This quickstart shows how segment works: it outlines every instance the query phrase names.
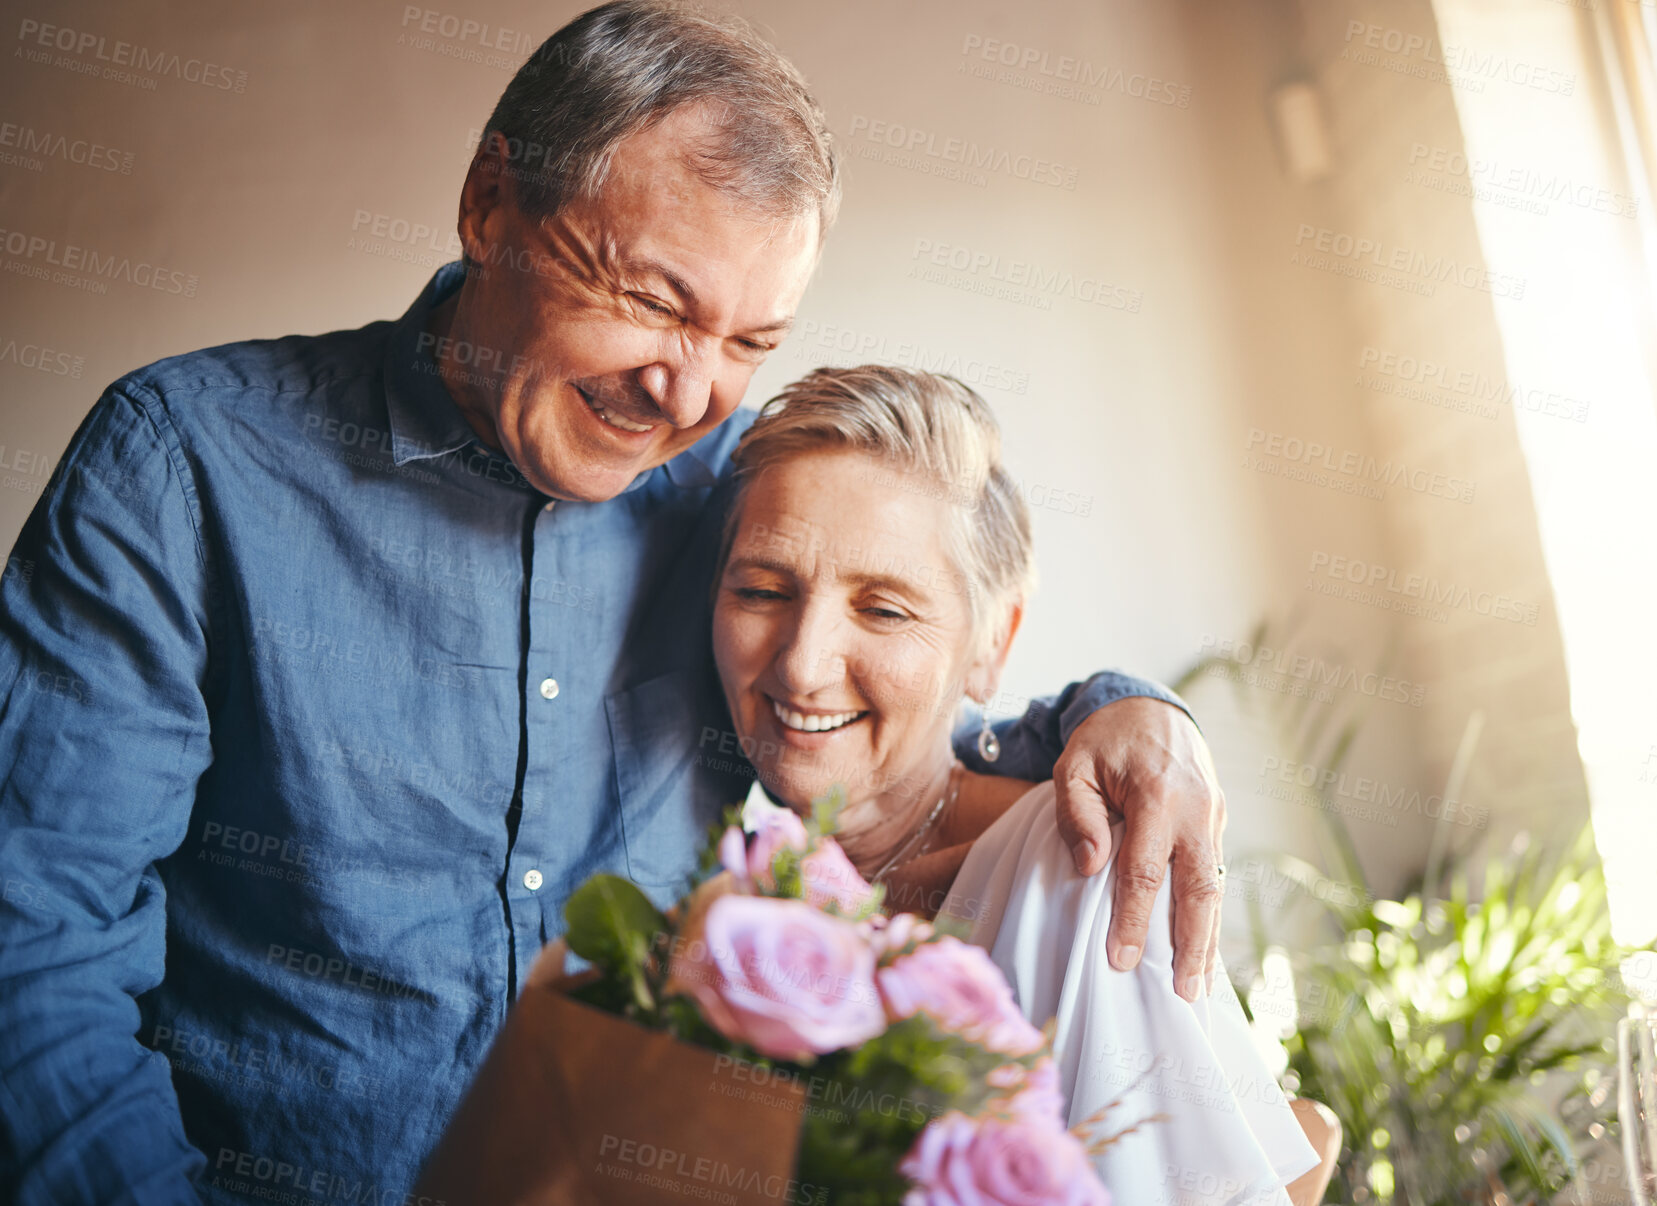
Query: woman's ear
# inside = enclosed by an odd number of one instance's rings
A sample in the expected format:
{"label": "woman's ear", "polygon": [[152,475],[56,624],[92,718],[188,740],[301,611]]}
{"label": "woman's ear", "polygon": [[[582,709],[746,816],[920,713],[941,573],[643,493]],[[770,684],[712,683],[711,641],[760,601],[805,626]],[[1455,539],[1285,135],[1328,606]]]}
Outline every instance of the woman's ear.
{"label": "woman's ear", "polygon": [[1023,611],[1023,601],[1018,601],[1011,606],[1003,623],[995,636],[968,669],[965,679],[966,694],[981,704],[986,704],[994,696],[1014,638],[1021,624]]}

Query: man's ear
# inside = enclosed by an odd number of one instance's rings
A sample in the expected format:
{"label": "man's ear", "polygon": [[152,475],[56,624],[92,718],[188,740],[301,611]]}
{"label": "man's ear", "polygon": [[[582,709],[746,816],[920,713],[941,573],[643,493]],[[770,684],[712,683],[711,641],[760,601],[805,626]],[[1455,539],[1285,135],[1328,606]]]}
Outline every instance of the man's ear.
{"label": "man's ear", "polygon": [[490,131],[473,156],[461,191],[457,228],[464,256],[471,264],[489,263],[489,249],[500,237],[503,207],[513,204],[510,182],[510,159],[507,141],[499,131]]}
{"label": "man's ear", "polygon": [[969,668],[964,680],[967,694],[980,704],[985,704],[994,696],[1014,638],[1021,624],[1024,604],[1020,601],[1012,605],[1000,630]]}

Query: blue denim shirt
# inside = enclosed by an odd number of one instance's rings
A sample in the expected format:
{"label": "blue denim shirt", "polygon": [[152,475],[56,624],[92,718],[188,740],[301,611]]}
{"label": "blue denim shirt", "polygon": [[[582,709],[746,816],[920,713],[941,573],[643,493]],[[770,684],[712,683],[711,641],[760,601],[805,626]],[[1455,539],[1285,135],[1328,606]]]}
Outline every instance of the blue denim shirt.
{"label": "blue denim shirt", "polygon": [[[459,265],[445,267],[401,320],[328,335],[234,344],[163,361],[115,382],[88,415],[22,533],[0,583],[0,1200],[57,1205],[117,1201],[401,1203],[545,941],[559,933],[567,893],[597,870],[628,874],[664,901],[680,886],[707,825],[745,794],[751,773],[733,748],[709,648],[710,590],[729,451],[747,419],[739,417],[607,503],[550,502],[475,438],[437,376],[424,326],[431,307],[459,285]],[[1093,708],[1128,694],[1167,695],[1155,686],[1107,673],[1003,727],[1000,772],[1045,778],[1069,730]]]}

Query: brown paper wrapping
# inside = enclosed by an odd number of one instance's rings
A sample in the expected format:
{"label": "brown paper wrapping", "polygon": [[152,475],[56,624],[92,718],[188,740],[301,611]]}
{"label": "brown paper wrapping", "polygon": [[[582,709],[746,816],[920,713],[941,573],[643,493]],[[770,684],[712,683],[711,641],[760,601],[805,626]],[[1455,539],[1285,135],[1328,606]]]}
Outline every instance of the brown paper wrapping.
{"label": "brown paper wrapping", "polygon": [[806,1094],[798,1084],[771,1082],[763,1069],[650,1032],[541,986],[526,987],[423,1173],[417,1195],[452,1206],[648,1206],[717,1203],[721,1206],[778,1206],[812,1200],[815,1195],[792,1178]]}

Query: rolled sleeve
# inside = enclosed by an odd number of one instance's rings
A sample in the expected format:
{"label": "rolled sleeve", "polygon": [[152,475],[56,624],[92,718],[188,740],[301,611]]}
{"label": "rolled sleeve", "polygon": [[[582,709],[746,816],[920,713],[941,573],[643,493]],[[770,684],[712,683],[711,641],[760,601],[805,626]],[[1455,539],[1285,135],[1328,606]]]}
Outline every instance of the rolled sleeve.
{"label": "rolled sleeve", "polygon": [[0,1071],[0,1198],[21,1203],[195,1202],[190,1180],[204,1161],[186,1139],[167,1060],[138,1043],[138,997],[163,980],[166,935],[165,893],[155,863],[182,844],[199,778],[212,757],[204,689],[208,665],[207,577],[185,460],[158,401],[135,386],[108,391],[84,422],[22,533],[0,580]]}
{"label": "rolled sleeve", "polygon": [[1002,748],[996,763],[985,762],[976,749],[980,722],[976,720],[957,730],[954,739],[956,755],[973,772],[1039,781],[1052,778],[1053,768],[1075,730],[1094,712],[1125,697],[1147,697],[1171,704],[1190,715],[1189,709],[1178,695],[1157,683],[1111,670],[1098,672],[1083,682],[1069,684],[1058,696],[1033,699],[1022,716],[992,725]]}

